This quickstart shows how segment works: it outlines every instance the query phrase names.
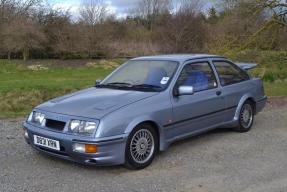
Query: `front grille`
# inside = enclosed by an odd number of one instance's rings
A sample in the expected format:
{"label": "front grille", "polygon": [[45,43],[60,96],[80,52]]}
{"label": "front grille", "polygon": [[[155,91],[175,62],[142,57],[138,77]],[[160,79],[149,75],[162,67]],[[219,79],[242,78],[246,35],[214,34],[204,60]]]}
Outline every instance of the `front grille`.
{"label": "front grille", "polygon": [[66,123],[64,122],[50,119],[46,119],[46,127],[53,129],[62,131],[64,128]]}

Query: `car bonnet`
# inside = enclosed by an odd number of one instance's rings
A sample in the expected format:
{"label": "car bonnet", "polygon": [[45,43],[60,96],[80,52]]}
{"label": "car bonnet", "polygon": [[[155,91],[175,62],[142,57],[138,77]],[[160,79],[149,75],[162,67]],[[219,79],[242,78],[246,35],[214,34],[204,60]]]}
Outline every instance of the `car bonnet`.
{"label": "car bonnet", "polygon": [[53,99],[38,106],[35,108],[37,109],[50,112],[62,114],[82,117],[89,118],[100,119],[106,115],[120,108],[125,106],[158,94],[158,92],[145,92],[129,90],[122,90],[102,88],[89,88],[84,90]]}

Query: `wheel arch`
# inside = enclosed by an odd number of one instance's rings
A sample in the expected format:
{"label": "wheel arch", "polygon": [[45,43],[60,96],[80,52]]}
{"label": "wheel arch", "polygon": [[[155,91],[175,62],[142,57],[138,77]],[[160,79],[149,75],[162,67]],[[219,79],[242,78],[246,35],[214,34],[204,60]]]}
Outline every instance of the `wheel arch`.
{"label": "wheel arch", "polygon": [[138,124],[138,125],[143,124],[147,124],[151,125],[156,132],[157,134],[158,140],[160,135],[159,127],[155,121],[149,120],[145,120],[147,121],[144,121]]}
{"label": "wheel arch", "polygon": [[125,133],[130,134],[134,128],[138,126],[139,125],[144,124],[148,124],[152,126],[156,132],[157,133],[158,141],[158,146],[160,151],[164,150],[166,148],[164,140],[164,135],[162,133],[162,127],[156,121],[151,118],[139,118],[141,119],[137,119],[130,123],[125,132]]}
{"label": "wheel arch", "polygon": [[253,106],[252,105],[253,109],[253,113],[255,114],[256,110],[256,102],[254,98],[252,97],[248,97],[250,98],[247,98],[245,102],[248,101],[250,101],[251,102]]}
{"label": "wheel arch", "polygon": [[234,120],[237,121],[239,119],[240,111],[243,105],[246,101],[249,101],[253,103],[254,111],[255,113],[256,109],[256,104],[255,99],[251,94],[247,94],[243,96],[242,96],[240,100],[236,109],[235,116],[234,115]]}

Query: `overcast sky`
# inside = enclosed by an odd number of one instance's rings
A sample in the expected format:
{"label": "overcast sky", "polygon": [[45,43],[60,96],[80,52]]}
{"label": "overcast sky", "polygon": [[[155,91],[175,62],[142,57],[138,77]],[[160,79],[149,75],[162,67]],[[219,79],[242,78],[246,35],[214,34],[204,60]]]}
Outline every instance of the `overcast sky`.
{"label": "overcast sky", "polygon": [[[125,17],[129,11],[130,10],[137,5],[140,0],[105,0],[106,5],[107,4],[110,11],[112,13],[117,15],[117,17],[122,18],[120,17]],[[74,16],[77,16],[77,10],[81,3],[81,0],[48,0],[48,2],[56,8],[69,9]],[[201,0],[205,2],[203,2],[204,9],[206,9],[212,5],[213,4],[209,2],[211,2],[214,0]],[[180,0],[173,0],[174,3],[176,3],[180,2]]]}

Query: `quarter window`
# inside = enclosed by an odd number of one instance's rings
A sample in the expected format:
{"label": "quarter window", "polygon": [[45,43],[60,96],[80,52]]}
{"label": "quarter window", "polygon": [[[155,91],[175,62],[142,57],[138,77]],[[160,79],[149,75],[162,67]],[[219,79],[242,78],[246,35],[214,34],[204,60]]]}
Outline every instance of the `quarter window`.
{"label": "quarter window", "polygon": [[249,77],[247,73],[235,65],[228,62],[222,61],[213,61],[213,63],[216,69],[219,76],[220,82],[222,86],[228,85],[244,81],[249,79]]}
{"label": "quarter window", "polygon": [[182,71],[177,81],[177,87],[182,86],[193,86],[194,90],[194,92],[197,92],[217,87],[215,76],[208,62],[202,62],[198,63],[192,63],[185,66]]}

